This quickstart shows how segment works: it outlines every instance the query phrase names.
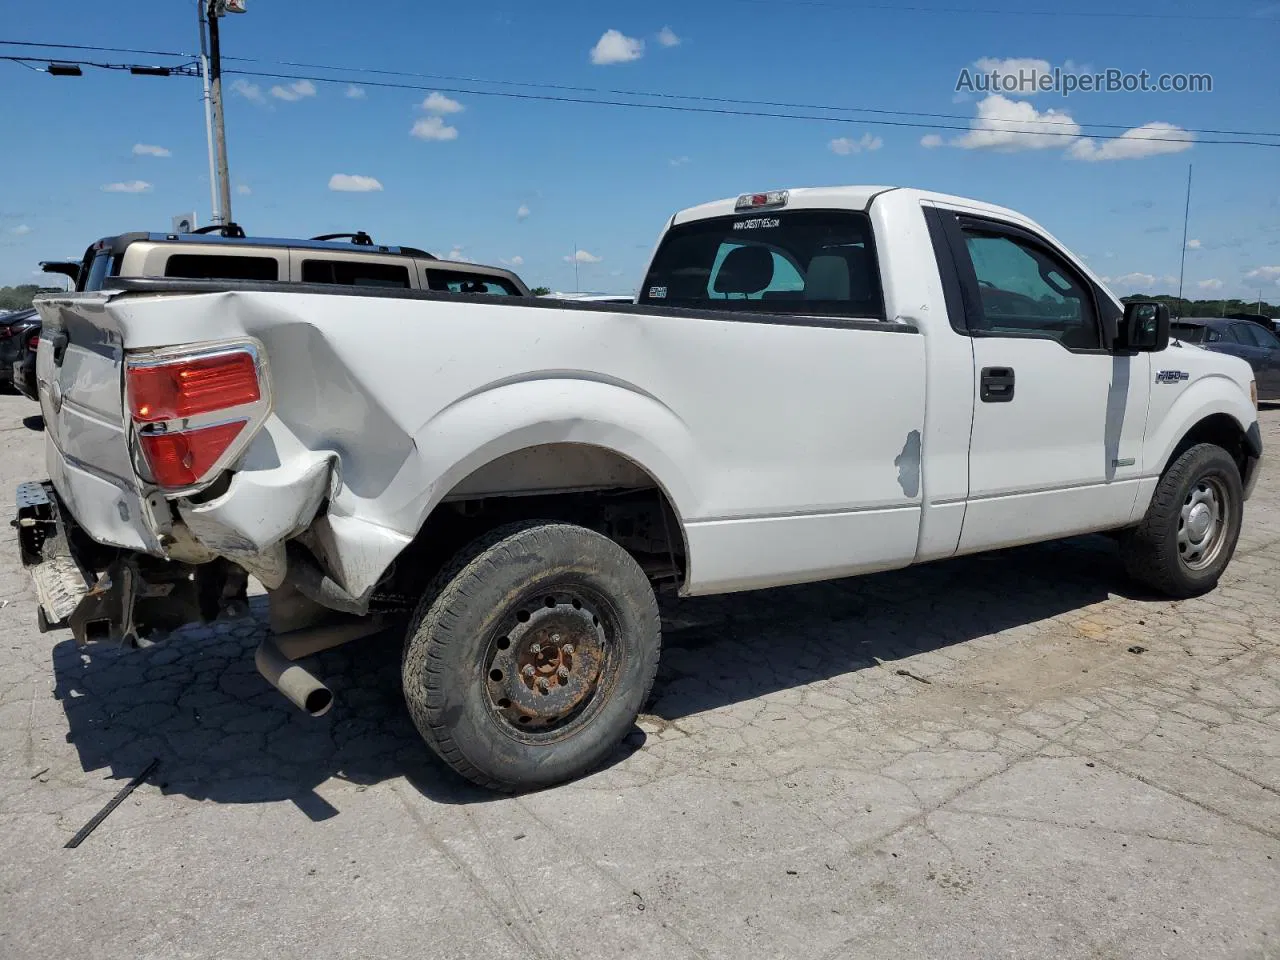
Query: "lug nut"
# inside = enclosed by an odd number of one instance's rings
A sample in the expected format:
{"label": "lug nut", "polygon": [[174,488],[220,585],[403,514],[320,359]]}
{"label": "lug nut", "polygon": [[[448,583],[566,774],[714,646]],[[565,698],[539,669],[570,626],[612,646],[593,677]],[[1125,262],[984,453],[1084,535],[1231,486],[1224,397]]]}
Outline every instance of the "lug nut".
{"label": "lug nut", "polygon": [[531,677],[534,675],[535,671],[534,667],[531,665],[525,665],[522,670],[523,675],[527,677]]}
{"label": "lug nut", "polygon": [[561,638],[559,634],[554,634],[551,638],[551,643],[559,643]]}
{"label": "lug nut", "polygon": [[562,681],[569,679],[570,672],[567,667],[561,666],[557,671],[557,677]]}
{"label": "lug nut", "polygon": [[574,651],[574,644],[568,643],[563,645],[561,649],[563,654],[567,655],[571,655]]}
{"label": "lug nut", "polygon": [[545,678],[539,678],[537,685],[540,692],[545,694],[549,692],[549,684]]}
{"label": "lug nut", "polygon": [[531,645],[530,650],[534,655],[539,655],[542,651],[542,647],[540,643],[535,643]]}

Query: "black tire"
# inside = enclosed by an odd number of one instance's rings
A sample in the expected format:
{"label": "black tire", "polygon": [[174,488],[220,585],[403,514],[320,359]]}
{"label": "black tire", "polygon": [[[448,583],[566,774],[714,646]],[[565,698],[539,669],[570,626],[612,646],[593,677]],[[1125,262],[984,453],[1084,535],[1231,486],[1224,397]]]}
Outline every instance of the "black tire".
{"label": "black tire", "polygon": [[499,528],[463,548],[431,582],[409,625],[402,662],[402,685],[411,716],[422,737],[449,766],[471,781],[488,788],[510,792],[541,788],[576,778],[602,763],[632,727],[654,681],[660,653],[660,618],[653,589],[638,563],[615,542],[591,530],[563,523],[527,522]]}
{"label": "black tire", "polygon": [[[1122,538],[1121,553],[1128,575],[1158,592],[1180,599],[1201,595],[1213,589],[1233,556],[1240,533],[1243,513],[1243,488],[1239,470],[1233,458],[1222,448],[1208,443],[1190,447],[1172,463],[1160,480],[1142,523]],[[1185,511],[1197,509],[1192,502],[1204,504],[1200,517],[1215,513],[1211,523],[1213,542],[1207,533],[1201,543],[1188,541],[1197,528],[1189,526]],[[1195,500],[1209,490],[1212,496],[1208,501]]]}

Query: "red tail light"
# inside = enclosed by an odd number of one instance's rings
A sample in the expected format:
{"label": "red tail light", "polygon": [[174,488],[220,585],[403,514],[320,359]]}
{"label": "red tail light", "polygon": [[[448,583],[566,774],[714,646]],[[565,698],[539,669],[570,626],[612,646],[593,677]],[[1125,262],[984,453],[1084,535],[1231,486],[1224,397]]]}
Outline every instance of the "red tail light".
{"label": "red tail light", "polygon": [[131,366],[128,371],[128,390],[132,415],[136,421],[149,423],[185,418],[257,402],[262,397],[253,354],[240,350],[207,357],[179,359],[170,362]]}
{"label": "red tail light", "polygon": [[159,487],[174,490],[197,487],[229,463],[264,421],[270,406],[264,366],[254,348],[248,345],[212,348],[186,354],[130,356],[125,373],[127,405],[133,418],[139,448],[154,481]]}
{"label": "red tail light", "polygon": [[37,351],[40,338],[40,334],[36,333],[31,336],[28,341],[28,348],[32,351]]}
{"label": "red tail light", "polygon": [[185,432],[148,434],[140,434],[141,445],[155,480],[162,487],[177,488],[188,487],[197,484],[228,449],[246,426],[247,421],[243,420]]}

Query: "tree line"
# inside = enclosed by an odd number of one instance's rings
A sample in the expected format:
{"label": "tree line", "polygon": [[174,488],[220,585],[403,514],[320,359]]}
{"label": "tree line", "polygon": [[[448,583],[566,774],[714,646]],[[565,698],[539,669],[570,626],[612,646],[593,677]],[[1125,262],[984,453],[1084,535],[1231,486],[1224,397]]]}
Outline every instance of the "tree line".
{"label": "tree line", "polygon": [[1172,317],[1191,317],[1260,316],[1273,319],[1280,319],[1280,307],[1265,301],[1232,299],[1200,300],[1191,300],[1169,295],[1158,295],[1138,294],[1120,298],[1125,302],[1136,300],[1151,300],[1167,303]]}
{"label": "tree line", "polygon": [[10,286],[0,287],[0,312],[5,311],[21,310],[30,307],[33,297],[44,289],[34,284]]}

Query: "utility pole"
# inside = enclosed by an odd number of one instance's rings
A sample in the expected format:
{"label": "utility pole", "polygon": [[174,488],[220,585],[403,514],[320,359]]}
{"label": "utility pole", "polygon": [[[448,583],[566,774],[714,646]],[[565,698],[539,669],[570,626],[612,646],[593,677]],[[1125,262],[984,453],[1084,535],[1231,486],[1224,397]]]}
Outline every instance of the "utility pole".
{"label": "utility pole", "polygon": [[234,222],[232,211],[222,95],[219,23],[219,6],[217,0],[208,0],[207,19],[210,51],[209,64],[209,80],[216,149],[220,197],[220,207],[224,224]]}
{"label": "utility pole", "polygon": [[1184,211],[1184,231],[1182,241],[1181,259],[1178,294],[1178,304],[1179,316],[1181,316],[1182,306],[1183,282],[1185,271],[1185,263],[1191,189],[1192,165],[1189,163],[1185,206]]}
{"label": "utility pole", "polygon": [[211,199],[211,219],[214,224],[224,223],[220,204],[212,120],[207,35],[207,11],[206,0],[196,0],[198,15],[200,42],[200,70],[202,82],[202,94],[206,131]]}

